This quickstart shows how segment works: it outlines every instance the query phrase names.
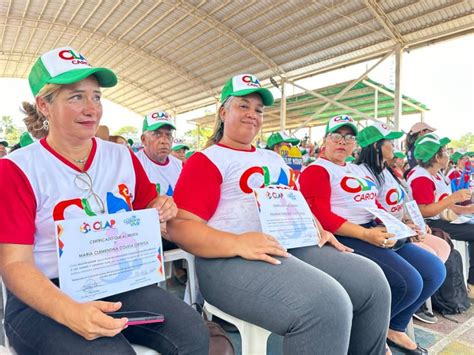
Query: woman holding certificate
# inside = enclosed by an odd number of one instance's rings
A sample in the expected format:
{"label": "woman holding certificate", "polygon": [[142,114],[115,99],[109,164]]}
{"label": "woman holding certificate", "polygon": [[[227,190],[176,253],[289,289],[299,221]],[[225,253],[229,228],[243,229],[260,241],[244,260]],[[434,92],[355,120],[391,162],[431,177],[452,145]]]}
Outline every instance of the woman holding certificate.
{"label": "woman holding certificate", "polygon": [[[94,230],[109,228],[120,218],[112,213],[150,208],[158,210],[161,223],[165,222],[176,215],[176,206],[172,200],[158,195],[135,156],[125,147],[94,138],[102,113],[100,87],[112,87],[118,82],[115,74],[108,69],[91,67],[83,56],[70,47],[56,49],[42,55],[33,66],[28,80],[35,99],[35,104],[24,103],[25,121],[30,132],[40,140],[0,160],[0,185],[2,225],[0,233],[0,272],[9,291],[5,313],[5,329],[10,342],[18,354],[134,354],[130,342],[147,346],[165,354],[208,354],[208,332],[197,312],[172,295],[153,284],[94,301],[79,303],[60,290],[58,278],[58,249],[62,248],[60,239],[56,247],[55,221],[64,221],[94,216],[102,218],[110,216],[108,224],[93,224]],[[117,311],[138,311],[155,312],[164,315],[165,321],[161,323],[127,327],[127,317],[116,319],[106,314]],[[100,250],[92,246],[92,242],[100,243],[88,226],[83,226],[80,237],[91,241],[91,251],[82,255],[85,266],[87,258]],[[83,293],[94,289],[94,284],[84,285]],[[109,274],[102,278],[104,283],[112,282]],[[158,221],[152,221],[158,229]],[[133,223],[140,223],[136,217]]]}
{"label": "woman holding certificate", "polygon": [[[313,212],[320,221],[324,228],[336,234],[339,241],[352,247],[355,252],[376,262],[383,270],[391,287],[392,295],[390,326],[387,337],[388,344],[398,348],[409,354],[422,354],[428,351],[414,342],[404,333],[413,314],[419,307],[441,284],[445,277],[445,269],[439,258],[409,243],[403,245],[391,238],[396,236],[387,232],[384,227],[376,224],[374,215],[367,209],[378,210],[376,181],[355,164],[346,164],[345,159],[353,151],[358,131],[354,121],[350,116],[337,116],[328,121],[324,143],[324,158],[320,158],[308,167],[302,174],[299,179],[301,190]],[[391,144],[390,140],[401,137],[402,132],[393,132],[381,126],[374,126],[375,130],[361,136],[359,142],[362,147],[376,143],[381,147],[382,143]],[[437,273],[431,272],[430,268],[434,268]]]}
{"label": "woman holding certificate", "polygon": [[272,151],[256,149],[252,144],[262,125],[264,107],[273,104],[273,96],[269,90],[261,87],[257,78],[249,73],[232,77],[223,88],[216,126],[206,149],[193,155],[186,163],[176,186],[174,197],[178,207],[178,217],[171,222],[168,229],[174,242],[196,255],[196,268],[201,291],[207,302],[232,315],[284,336],[284,354],[386,354],[385,340],[388,322],[389,290],[381,270],[372,262],[351,253],[349,249],[336,241],[333,235],[320,229],[320,248],[316,245],[285,250],[274,236],[263,233],[253,189],[269,186],[290,187],[295,185],[294,176],[281,157]]}

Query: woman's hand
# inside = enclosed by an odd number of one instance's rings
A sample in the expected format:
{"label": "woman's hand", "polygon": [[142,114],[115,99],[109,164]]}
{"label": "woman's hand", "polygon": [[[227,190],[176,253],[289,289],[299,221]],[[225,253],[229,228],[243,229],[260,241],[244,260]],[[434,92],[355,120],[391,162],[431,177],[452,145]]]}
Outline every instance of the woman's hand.
{"label": "woman's hand", "polygon": [[457,203],[472,199],[471,198],[471,191],[468,189],[460,189],[453,193],[449,196],[446,198],[449,198],[454,204]]}
{"label": "woman's hand", "polygon": [[282,263],[277,259],[272,257],[271,255],[275,256],[288,257],[289,255],[286,251],[275,238],[266,234],[258,232],[246,232],[248,233],[243,233],[237,236],[236,241],[236,254],[241,257],[250,260],[260,260],[277,265]]}
{"label": "woman's hand", "polygon": [[148,204],[147,208],[155,208],[159,211],[160,223],[166,222],[172,218],[176,217],[178,209],[172,198],[164,195],[160,195]]}
{"label": "woman's hand", "polygon": [[64,324],[76,333],[88,340],[93,340],[103,336],[112,337],[116,335],[126,328],[127,318],[116,319],[104,314],[107,312],[115,312],[121,308],[121,303],[117,302],[91,301],[93,302],[79,303],[73,309],[65,310],[66,314]]}
{"label": "woman's hand", "polygon": [[336,238],[331,232],[324,230],[320,230],[320,238],[319,247],[322,247],[327,243],[332,246],[336,249],[342,252],[353,252],[353,249],[350,248],[339,242]]}
{"label": "woman's hand", "polygon": [[363,235],[363,239],[369,243],[382,248],[391,248],[396,244],[396,240],[390,240],[388,239],[395,236],[395,235],[386,231],[386,228],[382,227],[376,227],[372,228],[366,228]]}
{"label": "woman's hand", "polygon": [[416,236],[411,237],[410,239],[414,242],[423,242],[425,239],[425,235],[426,235],[418,226],[413,223],[406,223],[407,226],[416,232]]}

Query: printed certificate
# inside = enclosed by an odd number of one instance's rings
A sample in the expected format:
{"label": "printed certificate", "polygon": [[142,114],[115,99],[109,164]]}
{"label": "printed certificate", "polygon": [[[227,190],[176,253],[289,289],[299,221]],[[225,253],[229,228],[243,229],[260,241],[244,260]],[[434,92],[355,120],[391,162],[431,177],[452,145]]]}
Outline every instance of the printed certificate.
{"label": "printed certificate", "polygon": [[366,208],[366,210],[373,214],[376,218],[380,219],[386,228],[388,233],[392,233],[396,236],[388,239],[397,240],[409,237],[415,236],[416,232],[392,215],[384,210],[371,208]]}
{"label": "printed certificate", "polygon": [[156,209],[143,210],[66,220],[56,222],[56,236],[60,285],[61,290],[77,301],[82,302],[98,299],[160,282],[164,279],[162,245],[158,213]]}
{"label": "printed certificate", "polygon": [[301,192],[289,189],[266,187],[254,189],[254,194],[256,203],[263,232],[276,238],[282,246],[289,249],[319,244],[319,234],[314,217]]}
{"label": "printed certificate", "polygon": [[416,201],[410,201],[405,203],[405,206],[408,213],[410,217],[414,224],[418,226],[423,233],[426,233],[426,224],[417,204]]}

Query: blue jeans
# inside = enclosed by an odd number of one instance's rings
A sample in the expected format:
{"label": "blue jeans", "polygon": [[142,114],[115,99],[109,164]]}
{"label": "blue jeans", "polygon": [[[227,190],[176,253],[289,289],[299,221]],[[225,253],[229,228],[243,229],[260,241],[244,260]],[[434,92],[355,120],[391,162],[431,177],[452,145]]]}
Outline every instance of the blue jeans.
{"label": "blue jeans", "polygon": [[5,329],[11,344],[19,355],[25,354],[70,355],[96,354],[100,355],[111,354],[118,355],[135,353],[129,342],[142,345],[158,351],[162,354],[192,354],[207,355],[209,338],[207,328],[197,312],[176,297],[155,285],[152,285],[102,299],[109,302],[122,301],[121,311],[144,310],[164,314],[166,322],[146,325],[130,326],[114,337],[103,337],[90,341],[75,333],[68,328],[41,314],[25,304],[9,291],[5,314]]}
{"label": "blue jeans", "polygon": [[413,314],[442,284],[446,276],[446,270],[442,261],[436,256],[411,243],[407,243],[400,249],[395,251],[378,247],[361,240],[353,238],[337,236],[338,240],[342,243],[354,249],[355,252],[372,260],[378,264],[382,269],[388,281],[392,292],[391,311],[390,329],[404,332]]}

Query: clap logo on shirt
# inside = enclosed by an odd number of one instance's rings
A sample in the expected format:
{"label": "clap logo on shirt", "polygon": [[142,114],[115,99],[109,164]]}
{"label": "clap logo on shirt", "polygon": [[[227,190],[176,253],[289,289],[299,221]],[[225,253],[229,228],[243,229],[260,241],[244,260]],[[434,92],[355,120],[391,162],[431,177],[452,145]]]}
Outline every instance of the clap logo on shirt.
{"label": "clap logo on shirt", "polygon": [[405,192],[401,189],[393,188],[388,191],[385,198],[385,203],[386,201],[387,205],[391,206],[390,211],[393,212],[397,212],[403,209],[402,201],[404,200]]}
{"label": "clap logo on shirt", "polygon": [[359,202],[366,200],[374,200],[376,197],[376,192],[369,192],[376,186],[374,181],[370,177],[366,177],[362,179],[358,177],[352,176],[345,176],[341,181],[340,185],[343,190],[349,193],[354,194],[358,194],[353,197],[354,201]]}
{"label": "clap logo on shirt", "polygon": [[266,186],[273,185],[282,185],[292,187],[296,186],[296,181],[297,173],[290,169],[289,170],[289,177],[284,169],[280,168],[279,175],[275,181],[275,176],[271,176],[270,169],[266,166],[255,166],[247,169],[241,176],[239,182],[239,186],[242,192],[248,194],[253,192],[253,188],[262,188]]}

